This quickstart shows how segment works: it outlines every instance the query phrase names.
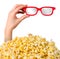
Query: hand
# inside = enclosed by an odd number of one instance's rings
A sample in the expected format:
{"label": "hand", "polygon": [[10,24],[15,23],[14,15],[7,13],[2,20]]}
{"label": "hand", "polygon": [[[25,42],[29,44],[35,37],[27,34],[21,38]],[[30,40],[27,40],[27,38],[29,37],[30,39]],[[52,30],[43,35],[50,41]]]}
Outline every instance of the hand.
{"label": "hand", "polygon": [[30,16],[25,15],[27,14],[22,14],[24,15],[19,18],[16,17],[17,13],[18,15],[19,10],[20,10],[26,6],[27,5],[17,5],[9,12],[8,17],[7,23],[5,29],[5,42],[11,40],[12,40],[12,32],[14,28],[16,28],[19,23],[26,18]]}
{"label": "hand", "polygon": [[11,30],[11,31],[15,28],[16,28],[17,25],[23,20],[28,17],[27,15],[23,14],[24,15],[19,18],[16,17],[16,14],[18,14],[18,11],[25,7],[27,5],[16,5],[9,13],[7,22],[6,27],[7,30]]}

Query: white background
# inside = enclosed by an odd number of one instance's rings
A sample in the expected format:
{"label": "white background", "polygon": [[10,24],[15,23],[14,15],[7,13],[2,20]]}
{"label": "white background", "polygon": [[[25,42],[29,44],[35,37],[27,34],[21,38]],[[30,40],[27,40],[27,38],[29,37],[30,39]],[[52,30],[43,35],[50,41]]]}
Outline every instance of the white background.
{"label": "white background", "polygon": [[51,38],[54,42],[55,41],[57,47],[60,49],[60,45],[59,47],[60,43],[60,0],[0,0],[0,43],[1,45],[4,41],[4,31],[7,19],[9,11],[12,9],[15,4],[26,4],[30,6],[42,7],[43,6],[52,6],[56,7],[56,9],[53,14],[52,16],[43,16],[39,11],[38,14],[35,16],[31,16],[33,17],[28,18],[23,21],[14,29],[13,34],[13,38],[15,38],[17,36],[21,37],[19,36],[25,36],[30,33],[32,33],[34,35],[39,35],[46,38],[47,40],[51,40]]}

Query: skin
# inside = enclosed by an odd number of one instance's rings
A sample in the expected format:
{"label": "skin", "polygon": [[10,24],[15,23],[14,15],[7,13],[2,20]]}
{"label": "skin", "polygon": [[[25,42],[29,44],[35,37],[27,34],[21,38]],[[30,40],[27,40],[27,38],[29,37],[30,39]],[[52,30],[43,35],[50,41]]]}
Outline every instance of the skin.
{"label": "skin", "polygon": [[[15,6],[10,12],[9,12],[7,21],[5,29],[5,34],[4,32],[5,38],[4,42],[5,41],[6,42],[12,40],[12,34],[13,30],[17,27],[20,22],[21,24],[21,21],[30,16],[27,16],[29,15],[23,14],[24,15],[19,18],[16,17],[16,14],[18,14],[18,11],[25,7],[26,5],[19,4],[21,5],[18,4],[16,5]],[[21,12],[20,14],[22,14]]]}

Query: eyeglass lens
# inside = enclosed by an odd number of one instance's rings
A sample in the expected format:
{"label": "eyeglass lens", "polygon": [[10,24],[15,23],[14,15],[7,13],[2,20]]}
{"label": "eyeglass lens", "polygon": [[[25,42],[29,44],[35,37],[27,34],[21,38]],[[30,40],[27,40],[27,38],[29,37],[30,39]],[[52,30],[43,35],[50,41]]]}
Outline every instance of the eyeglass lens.
{"label": "eyeglass lens", "polygon": [[26,13],[29,14],[35,14],[37,11],[37,9],[35,8],[26,8]]}
{"label": "eyeglass lens", "polygon": [[52,8],[42,8],[42,10],[41,10],[43,14],[47,14],[45,15],[50,14],[52,13]]}

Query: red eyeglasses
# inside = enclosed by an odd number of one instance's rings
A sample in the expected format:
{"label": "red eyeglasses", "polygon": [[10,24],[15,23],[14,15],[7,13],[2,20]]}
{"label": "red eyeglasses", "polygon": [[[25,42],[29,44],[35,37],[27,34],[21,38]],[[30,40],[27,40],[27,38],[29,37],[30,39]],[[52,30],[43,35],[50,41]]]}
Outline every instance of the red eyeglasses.
{"label": "red eyeglasses", "polygon": [[47,6],[46,6],[39,8],[32,6],[26,6],[28,7],[24,7],[23,9],[26,13],[27,15],[32,16],[36,15],[40,9],[40,12],[41,10],[42,15],[47,16],[49,16],[53,14],[53,12],[56,8],[55,7]]}

